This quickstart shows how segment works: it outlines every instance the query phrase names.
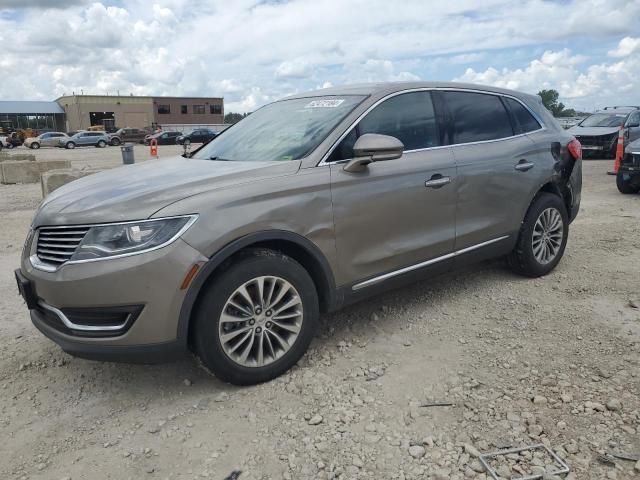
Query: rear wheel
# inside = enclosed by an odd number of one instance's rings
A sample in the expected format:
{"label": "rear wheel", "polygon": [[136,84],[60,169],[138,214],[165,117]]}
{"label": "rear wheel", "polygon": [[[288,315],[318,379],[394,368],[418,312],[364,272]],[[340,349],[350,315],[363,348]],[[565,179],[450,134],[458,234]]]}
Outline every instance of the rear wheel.
{"label": "rear wheel", "polygon": [[76,146],[77,145],[73,142],[69,142],[66,144],[66,148],[69,149],[74,149]]}
{"label": "rear wheel", "polygon": [[96,146],[99,148],[105,148],[107,145],[106,141],[102,140],[99,140]]}
{"label": "rear wheel", "polygon": [[116,137],[116,138],[111,139],[111,142],[110,142],[112,146],[119,146],[121,142],[119,138]]}
{"label": "rear wheel", "polygon": [[620,193],[627,194],[631,194],[640,192],[640,181],[636,184],[634,184],[632,176],[619,171],[616,176],[616,184],[618,189]]}
{"label": "rear wheel", "polygon": [[297,262],[288,256],[269,250],[252,250],[242,255],[212,282],[206,289],[195,318],[194,344],[196,352],[205,366],[223,381],[239,385],[250,385],[270,380],[284,373],[296,363],[306,351],[315,332],[319,314],[318,298],[313,281],[306,270]]}
{"label": "rear wheel", "polygon": [[509,263],[513,270],[522,275],[533,277],[545,275],[552,271],[562,258],[567,242],[569,226],[568,216],[565,205],[560,197],[551,193],[541,192],[536,196],[531,204],[520,229],[519,236],[516,246],[508,258]]}

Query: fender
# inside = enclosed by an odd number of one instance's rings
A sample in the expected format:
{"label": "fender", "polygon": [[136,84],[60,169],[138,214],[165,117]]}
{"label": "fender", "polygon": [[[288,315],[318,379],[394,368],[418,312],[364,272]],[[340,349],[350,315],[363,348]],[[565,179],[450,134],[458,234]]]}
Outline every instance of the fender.
{"label": "fender", "polygon": [[254,244],[270,241],[286,241],[295,244],[303,249],[317,261],[321,268],[325,283],[328,288],[327,294],[328,298],[328,310],[335,310],[341,302],[337,297],[334,276],[329,263],[319,248],[312,242],[304,236],[292,232],[281,230],[271,230],[252,233],[239,238],[226,245],[212,256],[201,268],[189,287],[185,296],[180,312],[178,322],[178,340],[182,345],[187,346],[190,319],[197,299],[202,288],[213,273],[223,262],[239,251]]}

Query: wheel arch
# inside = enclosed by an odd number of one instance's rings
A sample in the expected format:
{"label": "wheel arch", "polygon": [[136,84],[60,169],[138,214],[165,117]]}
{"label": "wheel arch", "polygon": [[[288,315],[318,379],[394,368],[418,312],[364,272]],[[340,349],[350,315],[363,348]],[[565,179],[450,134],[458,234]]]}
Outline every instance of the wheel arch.
{"label": "wheel arch", "polygon": [[258,248],[265,248],[280,252],[291,257],[300,263],[308,272],[314,282],[318,295],[321,313],[333,310],[339,303],[336,297],[336,289],[334,277],[329,263],[319,248],[312,242],[303,236],[292,232],[275,230],[258,232],[244,236],[228,244],[213,255],[202,267],[187,290],[179,315],[178,326],[178,339],[187,346],[189,342],[193,315],[196,310],[202,293],[205,288],[225,266],[232,258],[249,249]]}
{"label": "wheel arch", "polygon": [[540,186],[533,194],[529,200],[527,207],[522,216],[523,220],[538,195],[542,192],[550,193],[556,195],[562,199],[568,214],[570,215],[573,199],[573,195],[570,189],[565,186],[556,178],[552,178]]}

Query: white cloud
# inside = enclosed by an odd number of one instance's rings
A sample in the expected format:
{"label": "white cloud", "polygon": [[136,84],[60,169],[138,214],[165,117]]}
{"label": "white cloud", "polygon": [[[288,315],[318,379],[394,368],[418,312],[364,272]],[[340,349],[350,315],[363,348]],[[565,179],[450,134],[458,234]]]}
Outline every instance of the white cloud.
{"label": "white cloud", "polygon": [[[628,54],[624,59],[609,63],[605,62],[593,64],[581,70],[581,66],[587,58],[580,55],[573,55],[569,48],[558,51],[545,51],[540,58],[532,61],[524,68],[512,69],[498,69],[491,67],[479,72],[469,67],[456,81],[486,84],[534,93],[542,89],[556,89],[560,94],[561,99],[569,105],[588,110],[610,104],[637,104],[640,93],[640,49]],[[623,40],[618,47],[622,46]]]}
{"label": "white cloud", "polygon": [[608,52],[609,56],[616,57],[625,57],[640,51],[640,38],[625,37],[621,40],[616,48]]}
{"label": "white cloud", "polygon": [[[225,95],[226,110],[251,109],[287,93],[308,90],[327,83],[332,85],[368,81],[414,80],[436,71],[437,79],[446,80],[460,73],[462,66],[473,64],[475,70],[467,70],[464,77],[481,79],[486,83],[501,82],[510,87],[538,89],[548,85],[561,91],[568,98],[597,99],[605,79],[614,83],[605,86],[614,96],[617,89],[626,92],[639,82],[623,72],[637,59],[637,38],[629,37],[637,31],[640,14],[640,0],[574,0],[558,2],[539,0],[485,0],[480,8],[476,0],[444,2],[369,0],[300,0],[269,2],[254,0],[122,0],[115,6],[72,0],[63,3],[34,0],[0,2],[0,6],[11,6],[12,10],[0,11],[0,43],[5,46],[0,57],[0,99],[49,99],[81,89],[86,93],[116,93],[184,95]],[[626,37],[608,54],[619,59],[624,65],[600,62],[593,65],[573,47],[588,38],[609,48],[622,37]],[[504,58],[515,52],[530,52],[521,69],[490,68],[497,52]],[[530,53],[542,44],[549,51],[543,55]],[[62,8],[42,10],[47,2]],[[556,45],[570,45],[572,50],[563,50]],[[21,5],[41,8],[14,8]]]}

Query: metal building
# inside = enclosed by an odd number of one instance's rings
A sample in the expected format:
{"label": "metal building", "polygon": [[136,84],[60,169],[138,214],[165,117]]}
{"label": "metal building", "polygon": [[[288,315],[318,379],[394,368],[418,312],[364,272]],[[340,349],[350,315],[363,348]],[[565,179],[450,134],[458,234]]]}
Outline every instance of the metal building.
{"label": "metal building", "polygon": [[66,127],[65,122],[65,111],[58,103],[45,101],[0,101],[0,126],[5,132],[20,129],[30,129],[41,131],[65,131]]}

